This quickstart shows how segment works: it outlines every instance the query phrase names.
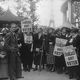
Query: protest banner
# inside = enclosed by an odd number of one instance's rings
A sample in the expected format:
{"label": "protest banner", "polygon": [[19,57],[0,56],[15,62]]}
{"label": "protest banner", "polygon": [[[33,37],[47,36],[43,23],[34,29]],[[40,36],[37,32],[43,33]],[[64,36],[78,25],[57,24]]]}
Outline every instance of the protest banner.
{"label": "protest banner", "polygon": [[31,44],[33,40],[32,35],[29,35],[29,36],[25,34],[24,35],[24,42],[30,44]]}
{"label": "protest banner", "polygon": [[75,49],[73,46],[67,46],[63,48],[64,50],[64,55],[67,68],[68,67],[80,65],[79,64],[77,56]]}
{"label": "protest banner", "polygon": [[56,38],[56,43],[54,49],[53,55],[56,56],[61,56],[63,53],[63,47],[66,45],[67,41],[66,39],[58,38]]}
{"label": "protest banner", "polygon": [[27,18],[21,21],[21,26],[22,32],[32,32],[32,23],[31,19],[27,19]]}

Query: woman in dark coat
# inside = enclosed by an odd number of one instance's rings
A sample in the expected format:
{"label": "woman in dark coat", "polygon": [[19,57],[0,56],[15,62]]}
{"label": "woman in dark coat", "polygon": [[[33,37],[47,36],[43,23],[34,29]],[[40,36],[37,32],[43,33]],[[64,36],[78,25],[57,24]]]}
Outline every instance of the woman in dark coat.
{"label": "woman in dark coat", "polygon": [[[30,71],[30,70],[32,67],[33,58],[33,54],[31,50],[32,48],[33,42],[33,38],[31,33],[28,34],[26,31],[25,33],[21,33],[21,37],[19,41],[19,42],[21,45],[20,49],[22,64],[23,62],[23,70],[26,71]],[[24,38],[26,38],[27,37],[31,37],[32,39],[32,41],[30,42]]]}
{"label": "woman in dark coat", "polygon": [[[56,69],[59,73],[62,73],[66,67],[65,59],[64,58],[64,54],[60,55],[62,56],[57,56],[55,57]],[[66,27],[64,27],[59,31],[62,33],[58,36],[56,36],[56,38],[60,38],[63,39],[68,40]],[[66,46],[66,45],[67,44],[63,45]]]}
{"label": "woman in dark coat", "polygon": [[73,47],[76,47],[76,52],[79,64],[79,65],[70,67],[68,67],[69,77],[71,79],[75,77],[78,79],[76,80],[80,80],[80,37],[80,33],[78,33],[78,29],[74,29],[74,31],[73,29],[71,33],[72,35],[72,36],[68,43],[66,44],[71,45],[73,45]]}
{"label": "woman in dark coat", "polygon": [[46,48],[47,52],[47,67],[50,71],[54,71],[54,69],[55,59],[53,54],[55,43],[55,39],[54,30],[53,29],[49,29],[49,31],[47,37],[47,50]]}

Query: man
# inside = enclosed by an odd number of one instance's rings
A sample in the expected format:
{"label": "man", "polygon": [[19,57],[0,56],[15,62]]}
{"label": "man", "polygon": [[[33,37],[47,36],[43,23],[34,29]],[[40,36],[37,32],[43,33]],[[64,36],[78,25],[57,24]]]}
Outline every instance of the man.
{"label": "man", "polygon": [[5,40],[5,49],[8,55],[8,67],[9,65],[8,71],[9,69],[9,74],[10,80],[16,80],[17,78],[21,78],[21,74],[22,76],[21,71],[21,64],[18,52],[18,46],[17,39],[16,35],[18,31],[18,26],[17,28],[16,24],[12,23],[14,24],[11,24],[10,32],[6,35]]}
{"label": "man", "polygon": [[38,32],[39,33],[34,34],[33,39],[33,43],[34,55],[34,63],[35,67],[34,71],[36,71],[38,69],[38,65],[40,68],[39,64],[40,66],[40,62],[42,62],[41,58],[40,49],[42,48],[43,38],[42,32],[43,34],[43,32],[41,28],[40,28]]}

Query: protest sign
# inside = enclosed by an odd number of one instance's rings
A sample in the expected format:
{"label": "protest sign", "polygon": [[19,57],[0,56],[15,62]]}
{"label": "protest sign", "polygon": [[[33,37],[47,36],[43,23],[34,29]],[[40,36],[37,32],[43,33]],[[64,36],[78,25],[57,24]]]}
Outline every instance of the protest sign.
{"label": "protest sign", "polygon": [[33,40],[32,35],[28,36],[29,35],[24,34],[24,42],[30,44],[31,44]]}
{"label": "protest sign", "polygon": [[25,19],[21,21],[21,26],[22,32],[32,32],[32,23],[31,19]]}
{"label": "protest sign", "polygon": [[68,67],[75,66],[79,65],[77,55],[74,47],[72,46],[68,46],[64,47],[64,55],[67,68]]}
{"label": "protest sign", "polygon": [[63,53],[63,47],[66,45],[67,41],[66,39],[56,38],[56,43],[54,49],[53,55],[57,56],[61,56]]}

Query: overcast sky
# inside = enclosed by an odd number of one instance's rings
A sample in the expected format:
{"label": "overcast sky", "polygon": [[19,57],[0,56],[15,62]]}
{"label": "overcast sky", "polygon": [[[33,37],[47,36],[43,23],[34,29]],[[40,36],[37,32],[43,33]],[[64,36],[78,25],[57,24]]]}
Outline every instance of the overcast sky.
{"label": "overcast sky", "polygon": [[[40,21],[39,19],[39,24],[43,25],[47,25],[48,27],[50,19],[53,19],[55,23],[56,28],[57,27],[61,25],[62,25],[63,21],[63,15],[61,11],[61,7],[65,0],[41,0],[41,2],[36,5],[38,5],[37,10],[37,14],[39,15]],[[52,17],[52,15],[53,15],[53,16]]]}
{"label": "overcast sky", "polygon": [[[63,21],[63,15],[61,11],[61,7],[65,0],[42,0],[37,4],[37,8],[36,12],[39,18],[39,21],[38,22],[40,25],[49,26],[50,19],[53,19],[55,24],[55,27],[57,27],[61,25],[62,25]],[[11,11],[15,16],[16,14],[15,6],[17,6],[15,2],[14,4],[14,0],[10,0],[10,2],[9,3],[5,3],[5,5],[1,5],[5,8],[6,11],[8,7],[7,4],[10,6]],[[12,3],[12,1],[13,1],[13,2]]]}

